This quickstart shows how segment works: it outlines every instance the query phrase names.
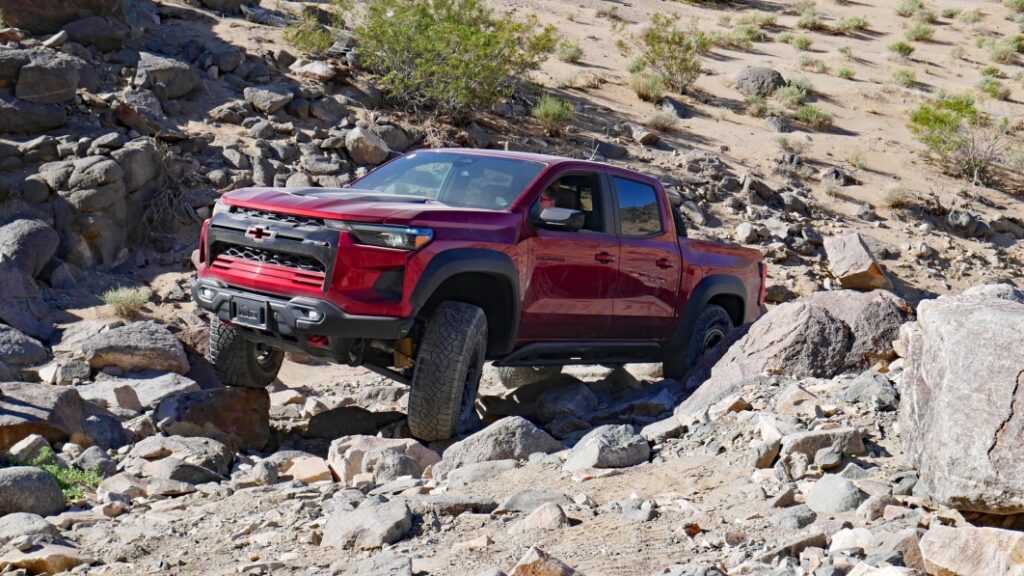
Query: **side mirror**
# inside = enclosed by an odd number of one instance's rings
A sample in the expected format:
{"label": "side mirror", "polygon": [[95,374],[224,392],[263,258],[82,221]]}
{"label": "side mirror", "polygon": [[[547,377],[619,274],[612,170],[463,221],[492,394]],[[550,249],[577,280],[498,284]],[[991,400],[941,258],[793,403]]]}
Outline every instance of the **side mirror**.
{"label": "side mirror", "polygon": [[583,228],[585,221],[585,212],[573,209],[550,207],[542,210],[539,216],[534,223],[538,226],[546,229],[566,231],[578,231]]}

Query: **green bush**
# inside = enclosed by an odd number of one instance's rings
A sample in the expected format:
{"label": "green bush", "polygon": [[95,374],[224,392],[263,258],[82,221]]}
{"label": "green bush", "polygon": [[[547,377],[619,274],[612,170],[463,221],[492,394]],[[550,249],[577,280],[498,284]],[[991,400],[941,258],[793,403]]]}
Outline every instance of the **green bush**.
{"label": "green bush", "polygon": [[569,102],[550,95],[544,95],[533,108],[531,113],[533,117],[540,121],[546,132],[551,135],[557,135],[571,122],[574,116],[574,110],[572,104]]}
{"label": "green bush", "polygon": [[[344,21],[343,14],[352,8],[349,0],[331,0],[323,10],[315,6],[304,6],[298,20],[289,26],[284,33],[284,39],[298,50],[307,53],[322,53],[331,47],[335,41],[336,35],[335,29],[344,28]],[[326,12],[328,24],[321,22],[322,14]]]}
{"label": "green bush", "polygon": [[924,7],[922,0],[901,0],[897,5],[895,9],[897,14],[902,17],[909,17]]}
{"label": "green bush", "polygon": [[927,155],[936,161],[948,171],[958,176],[967,176],[983,181],[1003,154],[1000,142],[1006,131],[1006,122],[994,122],[976,108],[974,100],[969,94],[951,96],[947,95],[920,104],[911,112],[909,126],[910,130],[925,147]]}
{"label": "green bush", "polygon": [[755,26],[758,28],[763,28],[774,27],[777,22],[777,17],[773,14],[759,10],[746,11],[740,14],[733,20],[734,24],[738,26],[749,25]]}
{"label": "green bush", "polygon": [[1024,12],[1024,0],[1004,0],[1004,4],[1013,12],[1020,13]]}
{"label": "green bush", "polygon": [[769,106],[767,100],[762,96],[751,96],[746,99],[744,108],[747,114],[756,118],[761,118],[768,115]]}
{"label": "green bush", "polygon": [[980,68],[979,72],[984,76],[995,78],[1005,78],[1006,76],[1001,69],[996,66],[992,65],[987,65]]}
{"label": "green bush", "polygon": [[819,73],[828,73],[828,67],[823,60],[806,55],[802,55],[799,61],[799,64],[802,69],[809,70]]}
{"label": "green bush", "polygon": [[813,43],[813,39],[808,36],[804,35],[800,35],[792,38],[789,42],[789,44],[798,50],[804,51],[809,50]]}
{"label": "green bush", "polygon": [[992,77],[985,77],[978,83],[977,88],[983,93],[996,100],[1008,100],[1011,94],[1011,89],[996,78]]}
{"label": "green bush", "polygon": [[630,79],[630,87],[641,100],[649,102],[656,102],[661,100],[664,95],[664,82],[662,78],[656,74],[644,73],[634,74]]}
{"label": "green bush", "polygon": [[907,39],[913,41],[926,41],[932,39],[935,30],[933,26],[919,22],[916,23],[906,30],[904,34]]}
{"label": "green bush", "polygon": [[64,468],[57,464],[57,460],[53,450],[45,446],[37,458],[24,464],[42,469],[53,477],[59,486],[66,500],[76,500],[84,497],[82,486],[97,488],[104,478],[97,470],[84,470],[73,467]]}
{"label": "green bush", "polygon": [[380,75],[380,84],[390,96],[412,104],[432,107],[438,114],[462,117],[475,110],[487,109],[495,102],[515,92],[525,80],[528,73],[537,69],[557,43],[553,27],[540,27],[535,18],[518,20],[508,16],[497,16],[480,0],[366,0],[364,19],[355,31],[366,67]]}
{"label": "green bush", "polygon": [[984,18],[983,12],[979,9],[975,8],[964,12],[959,15],[958,19],[965,24],[976,24],[981,22]]}
{"label": "green bush", "polygon": [[938,21],[938,18],[934,11],[926,8],[921,8],[914,13],[913,17],[915,21],[919,23],[932,24]]}
{"label": "green bush", "polygon": [[812,105],[803,105],[796,110],[795,119],[801,123],[806,125],[816,130],[822,130],[831,127],[833,123],[833,118],[832,114],[826,111]]}
{"label": "green bush", "polygon": [[957,8],[946,8],[941,11],[941,17],[948,19],[953,19],[961,14],[961,10]]}
{"label": "green bush", "polygon": [[805,102],[808,97],[813,93],[813,88],[809,81],[803,78],[799,78],[789,82],[786,86],[780,87],[775,93],[775,98],[782,104],[790,108],[796,108]]}
{"label": "green bush", "polygon": [[914,53],[916,49],[913,45],[901,40],[888,45],[887,49],[892,52],[904,58],[908,57]]}
{"label": "green bush", "polygon": [[797,23],[798,28],[809,30],[818,30],[824,27],[821,18],[821,17],[815,10],[811,9],[803,12],[800,16]]}
{"label": "green bush", "polygon": [[864,16],[855,16],[851,17],[845,18],[837,22],[834,28],[835,32],[844,35],[851,35],[865,30],[869,28],[869,21]]}
{"label": "green bush", "polygon": [[105,304],[113,307],[116,315],[123,318],[130,319],[138,316],[142,309],[149,301],[152,296],[152,292],[149,288],[126,287],[119,287],[105,292],[101,295],[101,299]]}
{"label": "green bush", "polygon": [[899,68],[894,70],[891,77],[893,82],[904,87],[913,87],[916,83],[916,74],[914,70],[907,68]]}
{"label": "green bush", "polygon": [[663,132],[670,132],[674,130],[680,118],[674,112],[668,111],[658,111],[650,116],[645,123],[649,128]]}
{"label": "green bush", "polygon": [[620,49],[627,53],[636,52],[647,70],[660,76],[668,88],[681,93],[686,92],[700,74],[702,67],[702,56],[708,52],[712,45],[712,38],[699,29],[695,20],[682,29],[679,25],[679,16],[656,13],[651,17],[651,21],[638,36],[631,39],[632,44],[620,41]]}
{"label": "green bush", "polygon": [[583,49],[575,42],[568,40],[564,40],[557,46],[556,55],[559,60],[569,63],[576,63],[583,57]]}
{"label": "green bush", "polygon": [[855,70],[849,67],[844,66],[837,70],[837,76],[844,79],[851,80],[856,76]]}

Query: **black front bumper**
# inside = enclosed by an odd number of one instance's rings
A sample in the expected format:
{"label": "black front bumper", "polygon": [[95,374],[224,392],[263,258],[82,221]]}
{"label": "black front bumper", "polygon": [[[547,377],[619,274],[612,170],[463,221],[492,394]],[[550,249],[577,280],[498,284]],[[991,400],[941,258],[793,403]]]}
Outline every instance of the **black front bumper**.
{"label": "black front bumper", "polygon": [[[243,328],[248,339],[268,344],[286,350],[299,351],[340,362],[347,362],[349,350],[354,342],[360,340],[399,340],[405,338],[413,327],[414,319],[377,316],[361,316],[348,314],[330,302],[313,298],[299,297],[289,299],[240,289],[212,279],[193,278],[190,284],[193,299],[199,306],[215,315],[221,320]],[[236,320],[233,302],[236,298],[259,302],[266,308],[264,325],[255,328]],[[326,337],[326,344],[312,344],[309,337]]]}

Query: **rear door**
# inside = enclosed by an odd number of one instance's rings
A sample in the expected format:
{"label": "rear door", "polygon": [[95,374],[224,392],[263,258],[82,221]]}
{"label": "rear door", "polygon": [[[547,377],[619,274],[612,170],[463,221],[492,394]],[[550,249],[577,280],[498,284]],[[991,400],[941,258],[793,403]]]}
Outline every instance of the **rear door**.
{"label": "rear door", "polygon": [[650,181],[629,176],[625,173],[612,172],[609,176],[615,208],[615,225],[620,243],[619,279],[614,300],[612,332],[620,339],[633,340],[660,340],[666,338],[673,327],[680,283],[681,265],[678,241],[669,222],[668,206],[663,192]]}
{"label": "rear door", "polygon": [[531,205],[530,218],[534,218],[544,207],[557,207],[581,210],[585,213],[584,229],[574,232],[550,230],[530,225],[532,236],[526,241],[530,264],[527,282],[523,295],[523,309],[519,337],[521,341],[592,340],[608,338],[614,309],[614,298],[618,276],[619,243],[613,229],[610,200],[603,171],[590,169],[580,170],[569,167],[553,174],[541,184],[541,192]]}

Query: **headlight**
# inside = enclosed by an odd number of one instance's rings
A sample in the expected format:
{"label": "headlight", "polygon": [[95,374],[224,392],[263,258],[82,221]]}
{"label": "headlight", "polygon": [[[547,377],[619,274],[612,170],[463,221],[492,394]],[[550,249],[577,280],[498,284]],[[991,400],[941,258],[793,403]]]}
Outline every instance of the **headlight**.
{"label": "headlight", "polygon": [[364,224],[326,220],[326,224],[330,228],[349,232],[358,243],[371,246],[408,250],[416,250],[428,244],[433,239],[433,231],[428,228]]}
{"label": "headlight", "polygon": [[223,202],[218,200],[215,204],[212,213],[213,217],[219,214],[225,214],[230,212],[231,206]]}

